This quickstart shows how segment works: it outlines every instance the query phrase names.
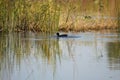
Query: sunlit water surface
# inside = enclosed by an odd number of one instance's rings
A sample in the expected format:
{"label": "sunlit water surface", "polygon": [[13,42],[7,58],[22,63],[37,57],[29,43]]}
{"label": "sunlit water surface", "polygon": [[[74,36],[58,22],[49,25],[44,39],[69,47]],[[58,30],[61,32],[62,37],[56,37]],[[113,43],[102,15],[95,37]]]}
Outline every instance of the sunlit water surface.
{"label": "sunlit water surface", "polygon": [[10,34],[4,33],[0,33],[0,80],[120,80],[120,33],[112,32],[95,32],[75,33],[68,33],[68,37],[66,38],[57,38],[56,35],[44,35],[40,33],[36,34],[30,32],[28,33],[8,33]]}

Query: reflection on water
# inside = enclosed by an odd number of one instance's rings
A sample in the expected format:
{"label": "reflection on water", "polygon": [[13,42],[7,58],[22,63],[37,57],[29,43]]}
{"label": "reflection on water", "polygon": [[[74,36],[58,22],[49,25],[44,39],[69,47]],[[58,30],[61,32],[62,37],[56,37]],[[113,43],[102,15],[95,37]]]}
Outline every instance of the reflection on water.
{"label": "reflection on water", "polygon": [[8,33],[10,34],[4,33],[0,33],[0,80],[81,80],[79,79],[86,80],[118,80],[120,79],[119,74],[120,76],[120,40],[119,33],[70,33],[69,35],[73,37],[63,38],[57,38],[53,35],[55,37],[51,37],[51,35],[45,35],[40,33],[36,34],[30,32],[28,33]]}
{"label": "reflection on water", "polygon": [[108,51],[108,55],[110,67],[111,69],[120,70],[120,41],[115,41],[117,42],[109,42],[107,45]]}

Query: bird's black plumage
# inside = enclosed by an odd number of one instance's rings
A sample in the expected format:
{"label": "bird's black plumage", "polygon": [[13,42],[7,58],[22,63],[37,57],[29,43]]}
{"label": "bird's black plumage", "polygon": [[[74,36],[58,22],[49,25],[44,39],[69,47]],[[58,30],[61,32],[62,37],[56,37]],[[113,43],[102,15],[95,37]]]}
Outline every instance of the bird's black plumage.
{"label": "bird's black plumage", "polygon": [[56,33],[57,37],[67,37],[69,35],[66,34],[62,34]]}

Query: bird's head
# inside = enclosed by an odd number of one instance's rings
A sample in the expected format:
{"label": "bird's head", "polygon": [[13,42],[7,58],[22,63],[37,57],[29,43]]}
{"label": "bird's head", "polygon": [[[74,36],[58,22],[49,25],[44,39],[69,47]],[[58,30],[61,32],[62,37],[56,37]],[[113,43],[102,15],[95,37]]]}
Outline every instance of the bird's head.
{"label": "bird's head", "polygon": [[59,36],[59,33],[57,31],[56,35]]}

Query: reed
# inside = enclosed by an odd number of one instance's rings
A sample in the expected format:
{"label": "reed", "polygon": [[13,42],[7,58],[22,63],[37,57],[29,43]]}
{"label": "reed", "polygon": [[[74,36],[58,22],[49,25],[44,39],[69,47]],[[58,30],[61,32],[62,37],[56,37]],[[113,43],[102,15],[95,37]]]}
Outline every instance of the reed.
{"label": "reed", "polygon": [[14,1],[6,0],[0,0],[0,11],[1,9],[0,16],[0,30],[3,31],[26,31],[30,30],[35,31],[48,32],[52,32],[56,31],[59,23],[59,18],[60,12],[59,14],[60,9],[58,4],[57,6],[53,0],[48,0],[43,2],[39,1],[22,0],[12,0]]}
{"label": "reed", "polygon": [[117,15],[117,19],[118,29],[120,32],[120,8],[119,1],[116,1],[117,6],[116,4]]}
{"label": "reed", "polygon": [[118,26],[119,28],[118,28],[120,32],[120,11],[118,13]]}
{"label": "reed", "polygon": [[103,17],[119,17],[119,4],[118,4],[120,1],[118,0],[113,0],[115,1],[109,0],[86,0],[63,0],[65,1],[57,0],[16,0],[11,0],[13,1],[7,0],[0,0],[0,31],[31,31],[38,32],[53,33],[59,31],[57,30],[68,31],[76,31],[93,30],[106,29],[111,28],[111,29],[115,28],[119,26],[119,21],[117,18],[116,21],[110,18],[106,19]]}
{"label": "reed", "polygon": [[[89,0],[84,1],[80,0],[81,1],[74,0],[77,2],[73,4],[72,3],[72,7],[76,7],[72,9],[67,12],[67,9],[66,12],[67,13],[61,14],[60,25],[59,30],[62,31],[88,31],[95,30],[112,29],[117,29],[119,25],[118,26],[119,21],[120,20],[116,19],[120,17],[116,14],[119,12],[119,3],[118,5],[119,1],[119,0],[112,1],[96,0],[92,1],[92,0],[87,1]],[[72,2],[68,2],[69,5]],[[75,6],[79,4],[80,4],[80,6]],[[66,18],[65,17],[65,16],[70,16]],[[69,0],[71,1],[73,0]],[[65,23],[66,22],[68,23]]]}

